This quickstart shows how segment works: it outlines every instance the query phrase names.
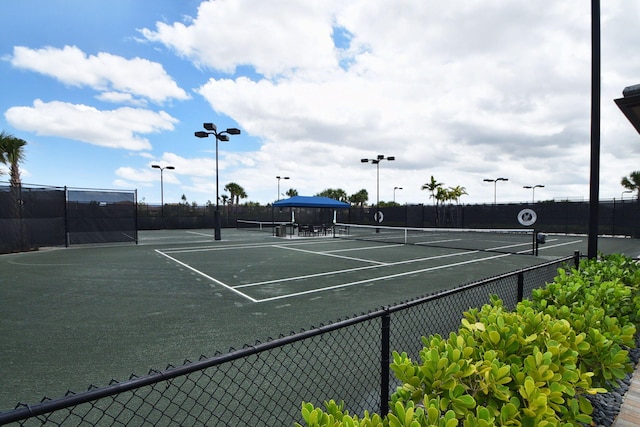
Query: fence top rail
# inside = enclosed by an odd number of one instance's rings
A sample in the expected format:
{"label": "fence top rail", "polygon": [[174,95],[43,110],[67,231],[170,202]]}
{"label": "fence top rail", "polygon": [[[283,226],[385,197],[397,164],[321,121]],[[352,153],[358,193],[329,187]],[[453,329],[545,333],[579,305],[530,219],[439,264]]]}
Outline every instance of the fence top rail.
{"label": "fence top rail", "polygon": [[453,294],[494,281],[575,259],[574,255],[488,278],[460,286],[454,289],[433,294],[391,306],[386,306],[371,312],[304,331],[264,342],[259,342],[254,345],[247,345],[243,348],[185,364],[178,367],[174,367],[161,371],[156,371],[145,376],[132,378],[126,381],[113,383],[104,387],[94,388],[78,393],[68,392],[68,395],[58,399],[46,400],[33,405],[21,404],[15,409],[0,413],[0,425],[25,419],[78,405],[157,383],[233,361],[292,343],[341,329],[352,325],[384,316],[417,305]]}

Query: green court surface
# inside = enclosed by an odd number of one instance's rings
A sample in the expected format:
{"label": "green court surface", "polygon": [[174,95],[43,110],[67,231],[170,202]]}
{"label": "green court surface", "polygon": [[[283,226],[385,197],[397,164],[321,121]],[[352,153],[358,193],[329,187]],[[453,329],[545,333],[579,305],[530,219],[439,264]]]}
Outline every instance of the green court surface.
{"label": "green court surface", "polygon": [[[0,411],[11,409],[19,402],[38,403],[42,397],[61,398],[68,389],[81,393],[91,384],[105,387],[112,378],[122,382],[134,374],[142,377],[152,369],[160,370],[192,360],[273,338],[456,286],[587,250],[586,236],[547,236],[547,243],[540,247],[539,256],[343,240],[325,236],[307,237],[275,237],[265,232],[223,229],[221,242],[213,240],[213,230],[140,231],[139,244],[71,247],[0,256],[0,300],[2,305],[0,344]],[[637,239],[599,239],[599,249],[604,253],[621,252],[633,257],[640,256],[640,243]]]}

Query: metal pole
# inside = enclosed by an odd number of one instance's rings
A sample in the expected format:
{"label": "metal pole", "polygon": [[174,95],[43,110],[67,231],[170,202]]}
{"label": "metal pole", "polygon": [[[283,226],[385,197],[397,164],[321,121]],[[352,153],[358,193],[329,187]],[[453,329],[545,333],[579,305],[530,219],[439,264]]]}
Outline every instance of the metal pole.
{"label": "metal pole", "polygon": [[164,168],[160,168],[161,172],[161,212],[163,219],[164,217],[164,210],[163,191],[163,172]]}
{"label": "metal pole", "polygon": [[588,258],[593,259],[597,257],[598,240],[599,188],[600,148],[600,133],[601,71],[600,67],[601,61],[600,30],[600,4],[599,0],[592,0],[591,4],[592,26],[592,48],[591,103],[591,150],[590,173],[590,190],[588,244]]}
{"label": "metal pole", "polygon": [[214,240],[221,240],[221,221],[219,207],[219,183],[218,160],[218,133],[214,132],[216,147],[216,209],[214,212]]}
{"label": "metal pole", "polygon": [[[379,208],[379,167],[380,161],[378,161],[376,165],[377,167],[377,198],[376,209],[378,212]],[[377,212],[376,213],[377,215]]]}

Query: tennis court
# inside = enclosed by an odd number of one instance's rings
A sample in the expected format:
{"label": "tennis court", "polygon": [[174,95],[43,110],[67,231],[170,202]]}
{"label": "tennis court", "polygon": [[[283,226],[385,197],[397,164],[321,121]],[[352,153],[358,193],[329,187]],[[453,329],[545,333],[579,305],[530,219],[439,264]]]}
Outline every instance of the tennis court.
{"label": "tennis court", "polygon": [[[0,393],[0,410],[10,409],[18,402],[36,403],[44,396],[62,397],[67,390],[84,391],[90,384],[105,385],[113,378],[120,381],[155,369],[159,370],[191,360],[290,333],[466,283],[529,266],[587,249],[586,236],[548,236],[537,257],[530,254],[530,240],[516,242],[492,235],[490,245],[480,250],[334,238],[330,235],[274,237],[270,232],[224,229],[222,241],[213,241],[213,230],[170,230],[139,233],[139,244],[75,247],[0,256],[0,299],[3,305],[0,363],[3,378]],[[640,256],[640,246],[635,239],[602,239],[599,248],[605,252],[621,252],[634,257]],[[508,253],[494,249],[514,244]]]}

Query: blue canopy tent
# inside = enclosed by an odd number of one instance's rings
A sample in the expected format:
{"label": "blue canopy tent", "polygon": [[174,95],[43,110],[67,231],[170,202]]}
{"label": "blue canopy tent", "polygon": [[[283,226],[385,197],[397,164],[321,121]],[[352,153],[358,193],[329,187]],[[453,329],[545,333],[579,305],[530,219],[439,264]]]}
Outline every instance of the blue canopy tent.
{"label": "blue canopy tent", "polygon": [[273,207],[301,207],[324,208],[332,208],[336,209],[345,208],[349,208],[351,204],[326,197],[314,196],[294,196],[288,199],[284,199],[273,203]]}
{"label": "blue canopy tent", "polygon": [[[292,208],[296,207],[303,208],[325,208],[334,209],[333,222],[335,222],[336,214],[335,209],[349,209],[351,204],[326,197],[316,196],[294,196],[288,199],[279,200],[272,205],[275,208]],[[301,225],[298,229],[299,234],[305,234],[314,235],[327,232],[327,227],[324,225],[322,226],[310,224],[311,225]],[[295,225],[295,216],[293,211],[291,211],[291,222]],[[294,233],[293,228],[290,234]]]}

